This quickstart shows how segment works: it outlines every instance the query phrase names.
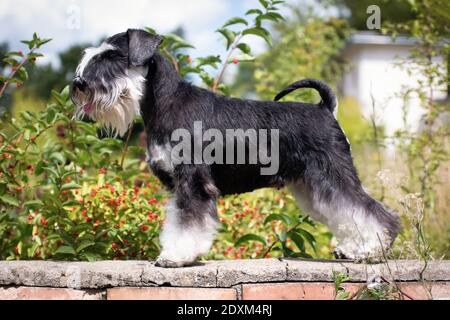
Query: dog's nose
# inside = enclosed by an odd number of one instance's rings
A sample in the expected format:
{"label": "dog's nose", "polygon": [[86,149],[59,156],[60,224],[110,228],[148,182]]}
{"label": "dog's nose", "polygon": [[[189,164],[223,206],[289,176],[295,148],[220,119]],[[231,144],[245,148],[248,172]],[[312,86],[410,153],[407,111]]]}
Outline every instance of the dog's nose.
{"label": "dog's nose", "polygon": [[78,77],[74,79],[73,84],[74,88],[79,89],[77,90],[84,91],[86,89],[87,85],[87,82],[83,79]]}

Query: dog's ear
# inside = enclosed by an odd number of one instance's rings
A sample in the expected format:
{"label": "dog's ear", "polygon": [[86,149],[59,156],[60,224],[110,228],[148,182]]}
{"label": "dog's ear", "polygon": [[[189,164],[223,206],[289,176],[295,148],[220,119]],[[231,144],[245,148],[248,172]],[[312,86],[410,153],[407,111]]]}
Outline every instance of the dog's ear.
{"label": "dog's ear", "polygon": [[158,35],[149,33],[143,30],[133,29],[128,29],[127,31],[129,51],[128,53],[129,65],[134,66],[141,66],[145,65],[154,54],[164,39]]}

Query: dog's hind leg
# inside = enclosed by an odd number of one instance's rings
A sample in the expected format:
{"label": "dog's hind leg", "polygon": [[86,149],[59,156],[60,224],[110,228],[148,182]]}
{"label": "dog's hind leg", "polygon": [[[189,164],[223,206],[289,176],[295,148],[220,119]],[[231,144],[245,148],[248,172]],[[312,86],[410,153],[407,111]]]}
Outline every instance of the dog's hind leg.
{"label": "dog's hind leg", "polygon": [[219,223],[217,215],[216,202],[218,192],[213,183],[202,172],[198,172],[183,173],[182,178],[176,187],[175,196],[167,205],[165,223],[160,237],[160,241],[162,249],[161,253],[156,262],[156,266],[167,267],[182,267],[193,263],[197,257],[207,254],[210,248]]}
{"label": "dog's hind leg", "polygon": [[359,185],[352,190],[343,190],[333,185],[322,176],[321,181],[310,182],[298,181],[291,187],[300,207],[317,220],[327,225],[337,239],[339,243],[334,253],[337,258],[348,258],[357,261],[380,261],[383,257],[383,252],[389,250],[390,246],[399,230],[399,224],[398,217],[388,211],[378,202],[372,198]]}

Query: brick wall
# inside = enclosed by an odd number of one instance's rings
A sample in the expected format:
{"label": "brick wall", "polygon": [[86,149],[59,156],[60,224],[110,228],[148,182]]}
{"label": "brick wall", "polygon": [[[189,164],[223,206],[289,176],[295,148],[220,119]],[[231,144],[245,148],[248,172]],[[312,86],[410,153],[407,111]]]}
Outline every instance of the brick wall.
{"label": "brick wall", "polygon": [[139,261],[64,262],[42,261],[0,261],[0,299],[87,299],[92,300],[107,299],[111,300],[122,299],[203,299],[228,300],[289,299],[300,300],[323,299],[335,299],[335,286],[333,280],[333,270],[350,276],[351,280],[342,286],[352,295],[366,286],[386,281],[395,283],[403,294],[405,299],[450,299],[450,261],[431,261],[422,276],[423,262],[409,260],[391,261],[387,264],[367,265],[341,261],[312,261],[293,259],[264,259],[260,260],[212,261],[199,263],[194,266],[176,269],[167,269],[155,267],[153,262]]}

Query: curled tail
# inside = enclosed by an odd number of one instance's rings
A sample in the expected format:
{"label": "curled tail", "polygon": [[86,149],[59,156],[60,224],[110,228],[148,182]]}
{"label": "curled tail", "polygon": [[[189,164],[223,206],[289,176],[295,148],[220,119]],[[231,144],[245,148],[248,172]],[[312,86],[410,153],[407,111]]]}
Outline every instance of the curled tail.
{"label": "curled tail", "polygon": [[293,91],[299,88],[311,88],[316,89],[319,93],[322,100],[319,105],[328,109],[333,113],[337,105],[337,97],[329,86],[323,82],[319,80],[310,78],[307,78],[293,83],[284,89],[275,96],[274,101],[278,101],[283,97]]}

